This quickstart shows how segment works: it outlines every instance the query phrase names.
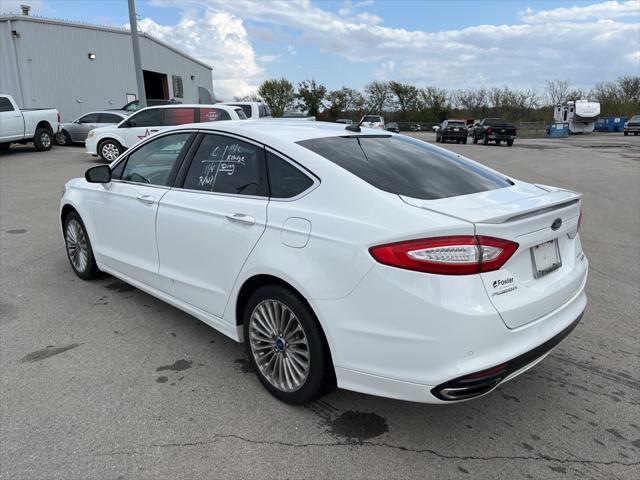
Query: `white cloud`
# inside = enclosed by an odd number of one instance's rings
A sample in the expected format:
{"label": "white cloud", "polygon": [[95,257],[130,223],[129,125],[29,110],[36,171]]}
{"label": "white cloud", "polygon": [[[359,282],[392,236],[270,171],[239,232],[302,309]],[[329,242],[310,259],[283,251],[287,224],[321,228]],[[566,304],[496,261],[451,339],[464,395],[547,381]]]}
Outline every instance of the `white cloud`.
{"label": "white cloud", "polygon": [[277,54],[275,55],[262,55],[257,57],[258,62],[268,63],[272,63],[280,61],[281,57],[281,55]]}
{"label": "white cloud", "polygon": [[295,47],[292,45],[288,45],[287,47],[287,51],[292,55],[296,55],[297,52]]}
{"label": "white cloud", "polygon": [[[542,85],[547,79],[566,78],[578,86],[590,86],[597,81],[610,79],[622,74],[636,73],[640,67],[638,60],[640,25],[637,8],[638,2],[604,2],[572,8],[522,12],[523,22],[507,25],[478,25],[456,30],[435,31],[395,28],[382,25],[375,14],[358,20],[354,9],[369,6],[350,1],[343,5],[345,16],[323,9],[323,3],[306,0],[272,0],[268,2],[257,0],[165,0],[176,6],[195,6],[210,11],[216,9],[265,27],[299,31],[300,41],[309,46],[315,45],[320,52],[338,55],[349,61],[371,64],[372,75],[391,75],[388,62],[393,61],[392,73],[395,79],[422,85],[432,84],[450,88],[468,87],[480,84],[522,86]],[[295,48],[290,40],[283,44]]]}
{"label": "white cloud", "polygon": [[528,23],[557,22],[577,22],[575,21],[610,19],[623,17],[634,16],[640,21],[640,0],[633,0],[624,2],[612,1],[608,1],[594,4],[544,10],[537,12],[530,7],[520,13],[522,20]]}
{"label": "white cloud", "polygon": [[[184,11],[177,25],[161,25],[149,18],[140,19],[139,26],[143,31],[169,44],[174,45],[186,53],[210,65],[213,69],[214,90],[217,97],[228,100],[235,96],[242,96],[254,93],[265,74],[264,69],[257,64],[257,56],[250,42],[242,19],[228,12],[208,10],[203,13],[194,10]],[[262,62],[275,61],[275,56],[263,56]]]}

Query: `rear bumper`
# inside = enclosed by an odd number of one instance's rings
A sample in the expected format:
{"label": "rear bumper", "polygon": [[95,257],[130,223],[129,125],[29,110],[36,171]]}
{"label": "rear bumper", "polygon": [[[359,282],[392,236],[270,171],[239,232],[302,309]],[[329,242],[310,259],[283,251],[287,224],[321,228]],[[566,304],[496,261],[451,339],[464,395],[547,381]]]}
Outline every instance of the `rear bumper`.
{"label": "rear bumper", "polygon": [[424,403],[449,403],[473,397],[449,399],[438,393],[452,382],[505,363],[509,364],[508,371],[501,373],[499,380],[474,396],[486,394],[501,383],[515,377],[542,359],[555,344],[546,343],[555,338],[561,340],[586,309],[585,281],[576,293],[557,309],[534,321],[513,329],[507,328],[488,298],[477,276],[440,277],[381,266],[375,266],[352,293],[343,299],[312,301],[312,305],[323,325],[331,350],[339,388],[391,398]]}
{"label": "rear bumper", "polygon": [[468,133],[465,131],[460,131],[458,132],[443,132],[442,136],[447,139],[452,138],[463,139],[467,137]]}
{"label": "rear bumper", "polygon": [[498,134],[493,134],[486,136],[491,140],[514,140],[516,137],[516,135]]}

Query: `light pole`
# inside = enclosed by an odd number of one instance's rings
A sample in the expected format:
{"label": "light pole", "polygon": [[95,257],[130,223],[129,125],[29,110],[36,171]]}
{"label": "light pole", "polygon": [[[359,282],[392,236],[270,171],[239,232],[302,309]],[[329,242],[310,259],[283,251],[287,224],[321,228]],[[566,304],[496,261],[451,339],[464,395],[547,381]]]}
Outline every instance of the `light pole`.
{"label": "light pole", "polygon": [[134,61],[138,93],[139,107],[144,108],[147,106],[146,101],[146,95],[144,85],[144,80],[141,61],[137,25],[137,19],[134,0],[128,0],[129,17],[130,21],[130,26],[132,41]]}

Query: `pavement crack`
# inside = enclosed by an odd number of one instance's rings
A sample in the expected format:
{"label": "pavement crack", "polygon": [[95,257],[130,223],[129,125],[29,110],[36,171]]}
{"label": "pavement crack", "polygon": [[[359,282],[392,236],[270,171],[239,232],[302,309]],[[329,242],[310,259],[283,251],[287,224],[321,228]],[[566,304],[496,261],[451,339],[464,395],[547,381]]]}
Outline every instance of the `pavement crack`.
{"label": "pavement crack", "polygon": [[[267,440],[253,439],[234,434],[215,434],[212,439],[199,441],[146,444],[137,445],[138,447],[151,448],[173,448],[192,447],[212,444],[222,440],[233,439],[247,443],[265,445],[280,446],[292,448],[310,448],[317,447],[321,448],[344,447],[357,447],[361,446],[386,448],[410,453],[423,454],[429,454],[444,460],[472,460],[480,461],[513,460],[553,462],[564,464],[603,465],[638,466],[640,462],[625,462],[614,460],[573,459],[554,457],[542,454],[537,456],[515,455],[505,455],[485,456],[445,454],[432,449],[419,449],[383,442],[350,440],[330,442],[314,442],[296,443],[277,440]],[[127,452],[112,452],[116,453],[127,454]]]}

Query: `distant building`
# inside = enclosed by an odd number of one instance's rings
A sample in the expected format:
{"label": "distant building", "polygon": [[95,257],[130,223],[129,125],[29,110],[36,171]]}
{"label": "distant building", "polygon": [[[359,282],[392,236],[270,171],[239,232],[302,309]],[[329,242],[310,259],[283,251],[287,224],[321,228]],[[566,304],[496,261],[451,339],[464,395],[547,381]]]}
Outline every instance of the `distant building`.
{"label": "distant building", "polygon": [[[64,120],[69,121],[91,110],[116,109],[137,98],[137,89],[130,32],[126,29],[30,16],[25,9],[23,15],[0,15],[0,93],[12,95],[21,108],[57,108]],[[147,99],[172,99],[184,103],[214,103],[211,67],[180,51],[144,33],[140,33],[140,46],[145,88]]]}

